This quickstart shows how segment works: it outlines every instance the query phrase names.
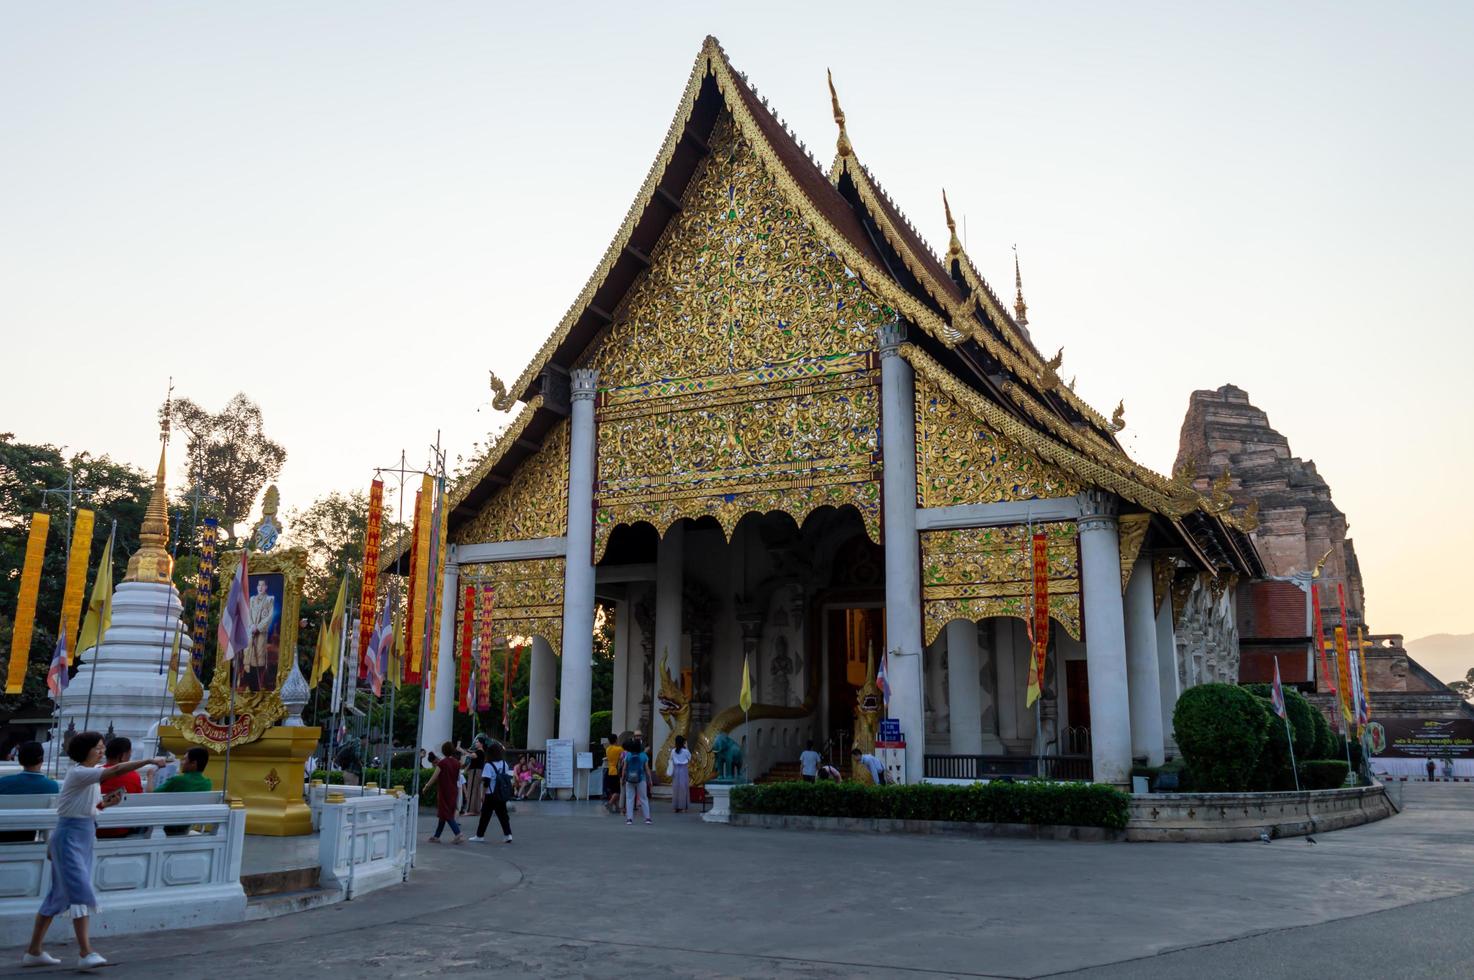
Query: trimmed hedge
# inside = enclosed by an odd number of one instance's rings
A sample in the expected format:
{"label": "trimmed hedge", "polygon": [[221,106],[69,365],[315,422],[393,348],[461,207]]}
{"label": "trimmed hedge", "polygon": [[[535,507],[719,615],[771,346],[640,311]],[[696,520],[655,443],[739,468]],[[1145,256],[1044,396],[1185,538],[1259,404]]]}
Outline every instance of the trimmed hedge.
{"label": "trimmed hedge", "polygon": [[1183,692],[1174,710],[1173,725],[1176,740],[1191,771],[1194,790],[1210,792],[1241,792],[1253,789],[1260,756],[1268,737],[1267,713],[1252,693],[1234,684],[1213,683],[1195,686]]}
{"label": "trimmed hedge", "polygon": [[[1291,769],[1291,756],[1284,722],[1274,713],[1271,697],[1271,686],[1267,684],[1251,684],[1242,686],[1258,698],[1265,715],[1267,739],[1260,756],[1252,785],[1257,789],[1271,791],[1289,791],[1295,788],[1295,779]],[[1297,762],[1318,758],[1315,754],[1318,738],[1314,718],[1319,712],[1294,688],[1284,688],[1286,710],[1294,737],[1294,756]]]}
{"label": "trimmed hedge", "polygon": [[1316,732],[1316,746],[1315,751],[1309,754],[1309,758],[1324,759],[1329,759],[1334,757],[1340,749],[1340,742],[1323,713],[1317,709],[1314,713],[1314,720]]}
{"label": "trimmed hedge", "polygon": [[1342,760],[1314,760],[1299,764],[1298,768],[1302,789],[1317,790],[1341,788],[1345,783],[1349,770],[1347,764]]}
{"label": "trimmed hedge", "polygon": [[1129,796],[1115,788],[1099,784],[1025,781],[953,786],[922,784],[877,786],[854,783],[781,783],[735,786],[732,791],[731,804],[734,812],[785,815],[933,820],[965,822],[1087,826],[1123,830],[1129,818]]}

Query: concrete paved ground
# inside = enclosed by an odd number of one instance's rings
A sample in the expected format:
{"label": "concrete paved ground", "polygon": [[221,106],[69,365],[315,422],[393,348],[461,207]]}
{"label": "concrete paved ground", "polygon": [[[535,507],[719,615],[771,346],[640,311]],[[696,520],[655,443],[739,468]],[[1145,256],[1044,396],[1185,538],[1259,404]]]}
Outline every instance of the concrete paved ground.
{"label": "concrete paved ground", "polygon": [[[1378,824],[1322,835],[1314,846],[1294,838],[1267,844],[1097,844],[796,832],[720,827],[659,811],[654,826],[628,826],[580,804],[524,805],[514,817],[514,844],[424,846],[410,884],[331,907],[265,922],[97,943],[114,962],[109,977],[229,976],[234,980],[296,976],[421,977],[498,973],[519,976],[944,976],[1137,978],[1294,977],[1314,976],[1457,977],[1474,975],[1474,784],[1407,784],[1404,814]],[[18,972],[14,950],[0,973]]]}

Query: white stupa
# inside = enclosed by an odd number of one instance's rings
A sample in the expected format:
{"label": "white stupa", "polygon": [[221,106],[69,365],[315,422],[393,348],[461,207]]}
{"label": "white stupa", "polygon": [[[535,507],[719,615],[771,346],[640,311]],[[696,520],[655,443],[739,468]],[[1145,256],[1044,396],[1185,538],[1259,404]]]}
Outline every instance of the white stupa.
{"label": "white stupa", "polygon": [[165,486],[165,454],[161,451],[155,483],[142,525],[138,550],[131,556],[123,582],[116,587],[111,600],[110,624],[99,647],[82,654],[82,664],[64,693],[59,709],[59,723],[47,756],[66,761],[63,744],[69,733],[92,730],[131,738],[135,756],[157,752],[157,730],[161,717],[167,720],[176,710],[168,690],[166,673],[175,637],[180,636],[180,664],[188,666],[193,640],[181,622],[182,601],[172,581],[173,560],[168,551],[167,500]]}

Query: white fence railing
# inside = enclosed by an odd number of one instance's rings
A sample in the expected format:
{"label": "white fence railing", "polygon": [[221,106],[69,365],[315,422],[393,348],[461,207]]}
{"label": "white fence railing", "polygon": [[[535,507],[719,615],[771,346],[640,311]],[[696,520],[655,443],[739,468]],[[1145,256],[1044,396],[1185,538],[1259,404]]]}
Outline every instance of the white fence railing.
{"label": "white fence railing", "polygon": [[[247,899],[239,882],[246,812],[218,802],[194,802],[195,794],[177,794],[179,802],[149,796],[135,797],[98,815],[99,828],[131,828],[130,836],[95,841],[93,881],[99,905],[91,926],[93,936],[152,931],[242,921]],[[10,797],[0,809],[0,840],[24,836],[32,839],[0,843],[0,947],[27,943],[37,909],[50,886],[51,872],[46,843],[57,819],[49,797]],[[71,924],[61,916],[51,925],[51,939],[70,937]]]}
{"label": "white fence railing", "polygon": [[341,787],[331,787],[329,792],[316,792],[322,787],[315,787],[309,796],[315,826],[320,830],[320,880],[322,884],[341,888],[349,899],[373,890],[403,881],[415,857],[418,810],[416,798],[390,792],[378,793],[371,789],[358,794],[338,793]]}

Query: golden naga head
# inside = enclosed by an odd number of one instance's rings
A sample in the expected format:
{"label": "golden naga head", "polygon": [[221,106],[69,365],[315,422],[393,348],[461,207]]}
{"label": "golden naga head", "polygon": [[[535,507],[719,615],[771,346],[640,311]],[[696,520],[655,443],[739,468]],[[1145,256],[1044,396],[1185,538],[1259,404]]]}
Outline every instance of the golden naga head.
{"label": "golden naga head", "polygon": [[1114,432],[1121,432],[1125,427],[1125,416],[1124,401],[1122,398],[1114,411],[1111,420],[1111,427]]}
{"label": "golden naga head", "polygon": [[683,690],[667,669],[667,651],[663,651],[658,676],[659,688],[657,698],[659,709],[662,714],[669,716],[677,715],[689,708],[689,702]]}
{"label": "golden naga head", "polygon": [[1251,533],[1259,527],[1258,515],[1260,507],[1259,500],[1255,497],[1248,504],[1242,514],[1238,515],[1234,523],[1245,533]]}
{"label": "golden naga head", "polygon": [[1057,372],[1063,362],[1063,347],[1060,347],[1054,356],[1045,363],[1039,377],[1039,381],[1047,392],[1061,386],[1062,382]]}
{"label": "golden naga head", "polygon": [[510,410],[515,404],[517,399],[509,395],[504,382],[493,372],[489,371],[490,381],[490,387],[493,393],[492,405],[495,410],[504,412]]}
{"label": "golden naga head", "polygon": [[1221,473],[1212,483],[1211,490],[1210,508],[1213,513],[1221,515],[1228,513],[1233,501],[1229,488],[1231,481],[1231,474],[1226,466]]}

